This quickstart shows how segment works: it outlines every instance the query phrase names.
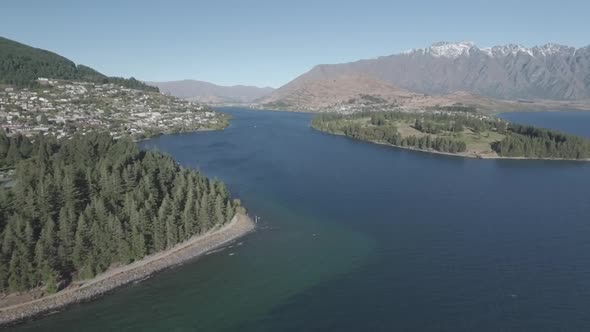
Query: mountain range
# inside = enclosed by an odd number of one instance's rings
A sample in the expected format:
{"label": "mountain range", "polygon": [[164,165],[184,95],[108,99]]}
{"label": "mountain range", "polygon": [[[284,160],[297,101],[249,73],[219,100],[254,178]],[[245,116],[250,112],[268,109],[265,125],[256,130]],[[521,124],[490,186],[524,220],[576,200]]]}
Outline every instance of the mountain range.
{"label": "mountain range", "polygon": [[459,104],[490,110],[509,110],[527,108],[569,108],[590,110],[590,46],[577,48],[554,44],[549,44],[529,48],[513,44],[481,48],[470,42],[438,42],[426,48],[415,49],[397,54],[347,63],[318,65],[278,89],[249,86],[221,86],[202,81],[188,80],[165,82],[141,82],[133,78],[108,77],[89,67],[75,63],[60,55],[0,37],[0,84],[34,85],[37,78],[41,77],[116,84],[131,88],[164,92],[180,98],[212,104],[247,104],[267,108],[314,111],[354,109],[358,104],[362,107],[378,105],[411,108],[423,108],[437,106],[453,106]]}
{"label": "mountain range", "polygon": [[239,85],[231,86],[222,86],[213,84],[208,82],[193,80],[182,80],[178,81],[158,82],[146,82],[146,84],[153,86],[158,87],[162,93],[166,93],[176,97],[198,102],[213,104],[238,104],[251,103],[256,100],[269,95],[275,90],[270,87],[261,87]]}
{"label": "mountain range", "polygon": [[[513,44],[481,49],[471,42],[440,42],[423,49],[415,49],[398,54],[348,63],[319,65],[280,88],[261,100],[261,104],[271,107],[278,105],[296,109],[322,108],[329,104],[333,106],[345,103],[352,95],[342,91],[358,91],[356,96],[369,93],[390,100],[415,101],[419,99],[439,101],[441,97],[450,101],[458,94],[476,103],[500,99],[510,106],[542,100],[560,101],[549,104],[568,105],[586,104],[590,96],[590,47],[576,48],[554,44],[549,44],[529,48]],[[329,83],[346,81],[346,87]],[[408,93],[415,94],[408,98]]]}

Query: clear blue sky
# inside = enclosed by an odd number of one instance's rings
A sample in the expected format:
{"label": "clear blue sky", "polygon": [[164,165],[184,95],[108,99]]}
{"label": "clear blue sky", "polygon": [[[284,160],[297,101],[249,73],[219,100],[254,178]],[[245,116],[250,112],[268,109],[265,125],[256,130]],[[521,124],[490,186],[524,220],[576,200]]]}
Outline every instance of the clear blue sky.
{"label": "clear blue sky", "polygon": [[0,5],[0,35],[37,47],[51,50],[109,75],[132,76],[142,80],[174,80],[188,78],[204,80],[219,84],[248,84],[278,87],[319,63],[336,63],[391,54],[413,48],[425,47],[436,41],[471,40],[481,47],[507,43],[518,43],[528,46],[553,42],[579,47],[590,44],[590,1],[499,0],[489,1],[424,1],[420,0],[398,1],[363,1],[251,0],[234,1],[226,0],[191,1],[159,0],[128,1],[120,0],[83,1],[47,0],[1,0]]}

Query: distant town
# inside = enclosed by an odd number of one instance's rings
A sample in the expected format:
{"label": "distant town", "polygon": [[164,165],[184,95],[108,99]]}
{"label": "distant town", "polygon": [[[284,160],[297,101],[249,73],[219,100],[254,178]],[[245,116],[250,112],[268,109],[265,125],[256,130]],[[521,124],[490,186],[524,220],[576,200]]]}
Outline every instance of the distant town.
{"label": "distant town", "polygon": [[108,131],[114,137],[132,136],[136,140],[163,133],[167,133],[222,128],[227,124],[227,116],[218,113],[206,106],[154,92],[127,88],[110,83],[106,84],[39,78],[34,86],[28,88],[8,86],[0,86],[0,126],[9,134],[22,134],[26,136],[49,133],[54,134],[59,138],[68,137],[77,132],[85,133],[92,130],[101,130]]}

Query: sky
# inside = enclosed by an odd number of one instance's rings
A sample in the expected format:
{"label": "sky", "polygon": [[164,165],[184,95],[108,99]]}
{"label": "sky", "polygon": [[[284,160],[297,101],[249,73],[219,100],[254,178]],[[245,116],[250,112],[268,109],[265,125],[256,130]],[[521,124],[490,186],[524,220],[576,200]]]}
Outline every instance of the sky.
{"label": "sky", "polygon": [[81,1],[59,0],[0,0],[0,36],[52,51],[111,76],[133,77],[148,81],[164,81],[184,79],[197,79],[223,85],[240,84],[279,87],[318,64],[346,62],[398,53],[409,49],[426,47],[437,41],[472,41],[481,47],[512,43],[534,46],[551,42],[578,47],[590,45],[590,1],[501,0],[439,1],[405,0],[320,1],[216,0],[201,1],[161,0],[126,1],[121,0]]}

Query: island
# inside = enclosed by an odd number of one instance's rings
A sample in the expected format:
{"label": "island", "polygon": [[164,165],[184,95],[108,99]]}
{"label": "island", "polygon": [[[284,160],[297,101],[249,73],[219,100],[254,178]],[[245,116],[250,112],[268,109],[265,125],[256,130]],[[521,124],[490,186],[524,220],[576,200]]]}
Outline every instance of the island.
{"label": "island", "polygon": [[170,157],[157,152],[140,150],[130,137],[116,139],[106,132],[85,133],[59,139],[52,135],[40,134],[32,138],[21,135],[8,135],[0,130],[0,166],[11,171],[0,185],[0,326],[59,309],[70,304],[91,299],[122,285],[147,277],[152,273],[209,251],[251,231],[254,226],[238,199],[232,199],[225,185],[221,181],[211,180],[195,170],[182,168]]}
{"label": "island", "polygon": [[590,160],[590,140],[552,130],[511,123],[494,116],[481,114],[470,108],[448,108],[417,111],[397,111],[359,112],[348,114],[339,114],[329,113],[317,115],[311,122],[312,128],[332,134],[342,135],[361,140],[403,148],[428,152],[478,158],[544,159],[567,160]]}

